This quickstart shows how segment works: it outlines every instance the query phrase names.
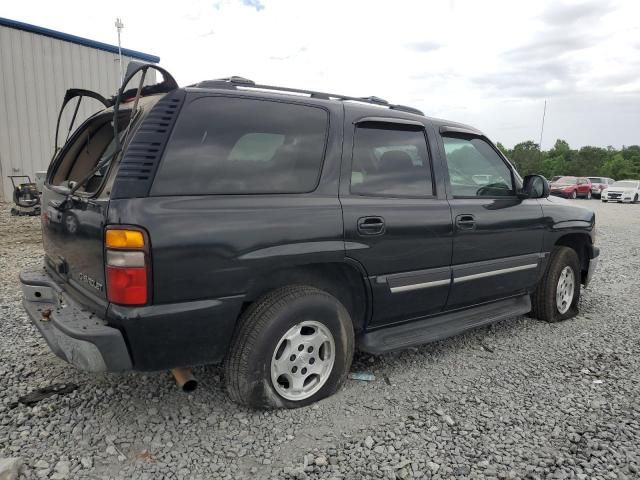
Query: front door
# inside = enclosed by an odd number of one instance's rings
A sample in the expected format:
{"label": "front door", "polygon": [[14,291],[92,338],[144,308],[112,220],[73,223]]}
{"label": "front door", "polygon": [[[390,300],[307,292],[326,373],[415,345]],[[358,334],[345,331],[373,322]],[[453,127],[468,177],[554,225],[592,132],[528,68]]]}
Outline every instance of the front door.
{"label": "front door", "polygon": [[430,151],[438,146],[428,147],[425,126],[417,122],[402,123],[401,119],[359,118],[355,109],[345,120],[346,128],[340,198],[343,210],[346,255],[361,264],[367,272],[372,291],[373,307],[370,327],[413,319],[440,312],[445,304],[451,281],[450,261],[452,248],[452,225],[450,211],[443,188],[437,190]]}
{"label": "front door", "polygon": [[520,180],[511,167],[485,138],[473,133],[461,133],[458,128],[456,132],[443,133],[441,146],[446,157],[449,176],[449,195],[454,227],[452,267],[453,282],[446,309],[461,308],[523,293],[534,286],[543,257],[542,248],[544,227],[542,209],[538,199],[521,199],[516,194]]}

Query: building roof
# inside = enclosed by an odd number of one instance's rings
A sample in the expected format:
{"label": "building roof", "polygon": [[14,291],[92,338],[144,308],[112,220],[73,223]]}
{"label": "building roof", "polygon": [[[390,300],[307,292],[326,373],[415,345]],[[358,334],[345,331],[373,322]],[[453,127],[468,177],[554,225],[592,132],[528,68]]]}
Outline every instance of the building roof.
{"label": "building roof", "polygon": [[[0,26],[4,26],[20,30],[61,40],[96,49],[118,54],[119,51],[117,46],[112,45],[88,39],[58,31],[22,22],[0,17]],[[126,56],[153,63],[160,63],[160,57],[124,48],[121,48],[122,56]]]}

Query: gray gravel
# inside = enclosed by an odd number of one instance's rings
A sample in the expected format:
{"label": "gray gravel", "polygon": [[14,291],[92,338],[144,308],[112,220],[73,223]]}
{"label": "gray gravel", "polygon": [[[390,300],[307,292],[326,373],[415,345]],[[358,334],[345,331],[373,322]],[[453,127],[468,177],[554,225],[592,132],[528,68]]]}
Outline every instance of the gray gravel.
{"label": "gray gravel", "polygon": [[[0,457],[22,457],[22,478],[144,478],[295,478],[299,479],[430,478],[594,478],[609,479],[640,478],[640,250],[640,206],[578,201],[597,210],[602,260],[594,284],[583,293],[580,317],[552,325],[520,317],[452,339],[397,354],[374,357],[358,354],[352,370],[374,372],[376,380],[368,383],[350,380],[339,394],[315,405],[294,411],[249,411],[229,402],[220,383],[221,368],[211,367],[195,369],[201,385],[192,395],[179,392],[168,374],[83,374],[54,357],[21,309],[17,272],[27,265],[41,265],[39,219],[9,217],[9,205],[0,205]],[[74,393],[49,398],[32,407],[14,404],[19,396],[55,382],[70,382],[80,385]]]}

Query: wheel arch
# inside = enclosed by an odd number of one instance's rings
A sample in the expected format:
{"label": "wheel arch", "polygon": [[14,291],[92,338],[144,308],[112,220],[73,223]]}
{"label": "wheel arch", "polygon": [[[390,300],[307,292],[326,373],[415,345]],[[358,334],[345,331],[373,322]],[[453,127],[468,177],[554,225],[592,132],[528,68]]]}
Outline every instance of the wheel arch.
{"label": "wheel arch", "polygon": [[554,247],[561,246],[565,246],[573,249],[577,254],[580,262],[581,272],[581,282],[583,283],[587,276],[589,265],[589,250],[592,246],[592,240],[589,234],[584,232],[574,232],[563,235],[556,240]]}
{"label": "wheel arch", "polygon": [[371,294],[365,272],[356,264],[346,259],[342,262],[312,263],[308,264],[282,267],[256,276],[247,293],[240,315],[253,302],[272,290],[289,285],[308,285],[327,292],[337,298],[349,312],[351,316],[355,333],[362,331],[365,327],[371,311]]}

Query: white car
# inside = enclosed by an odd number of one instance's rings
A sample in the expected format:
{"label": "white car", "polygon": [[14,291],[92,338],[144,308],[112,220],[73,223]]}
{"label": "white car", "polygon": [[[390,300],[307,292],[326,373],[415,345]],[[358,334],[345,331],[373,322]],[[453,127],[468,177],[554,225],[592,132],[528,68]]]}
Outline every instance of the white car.
{"label": "white car", "polygon": [[634,203],[638,202],[640,195],[640,180],[620,180],[610,185],[604,190],[602,191],[601,198],[603,202],[613,201]]}

